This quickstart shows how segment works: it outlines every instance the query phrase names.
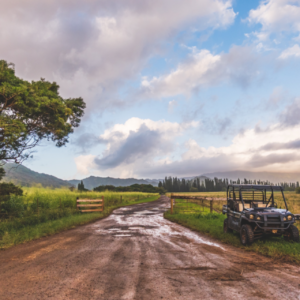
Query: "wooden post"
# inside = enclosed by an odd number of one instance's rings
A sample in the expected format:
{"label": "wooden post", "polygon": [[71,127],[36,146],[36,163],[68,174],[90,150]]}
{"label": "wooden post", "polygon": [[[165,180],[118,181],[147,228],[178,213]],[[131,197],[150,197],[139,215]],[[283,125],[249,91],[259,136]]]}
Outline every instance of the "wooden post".
{"label": "wooden post", "polygon": [[122,196],[121,194],[120,198],[121,204],[122,202]]}
{"label": "wooden post", "polygon": [[139,194],[138,196],[138,202],[139,200]]}
{"label": "wooden post", "polygon": [[104,196],[102,196],[102,203],[103,207],[102,205],[102,211],[104,211]]}
{"label": "wooden post", "polygon": [[62,210],[61,199],[60,197],[60,212]]}
{"label": "wooden post", "polygon": [[204,200],[202,200],[202,205],[203,211],[204,213]]}
{"label": "wooden post", "polygon": [[171,203],[171,214],[173,214],[173,202],[172,195],[173,197],[172,193],[170,197]]}
{"label": "wooden post", "polygon": [[211,200],[210,203],[210,213],[214,212],[213,211],[213,200]]}
{"label": "wooden post", "polygon": [[37,213],[39,216],[39,210],[38,201],[38,197],[37,199]]}
{"label": "wooden post", "polygon": [[76,199],[76,206],[78,212],[79,210],[77,201],[79,198],[78,196]]}

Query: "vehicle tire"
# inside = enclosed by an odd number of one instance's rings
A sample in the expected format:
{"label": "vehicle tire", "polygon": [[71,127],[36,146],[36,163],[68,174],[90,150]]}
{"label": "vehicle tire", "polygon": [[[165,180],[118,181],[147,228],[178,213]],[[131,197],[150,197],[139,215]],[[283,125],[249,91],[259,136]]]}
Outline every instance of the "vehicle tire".
{"label": "vehicle tire", "polygon": [[252,229],[250,225],[246,224],[242,226],[240,232],[240,238],[242,245],[246,246],[246,245],[250,246],[253,243],[254,239],[254,234]]}
{"label": "vehicle tire", "polygon": [[299,231],[297,227],[293,225],[291,225],[286,231],[284,234],[284,239],[287,241],[293,241],[297,243],[299,243]]}
{"label": "vehicle tire", "polygon": [[228,227],[228,219],[227,217],[224,221],[223,230],[224,233],[231,233],[234,231],[232,229]]}

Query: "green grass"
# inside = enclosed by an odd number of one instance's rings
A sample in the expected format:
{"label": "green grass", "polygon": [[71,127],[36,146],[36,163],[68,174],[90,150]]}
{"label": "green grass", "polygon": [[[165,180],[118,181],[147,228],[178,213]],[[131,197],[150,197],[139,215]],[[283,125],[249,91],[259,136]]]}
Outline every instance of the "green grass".
{"label": "green grass", "polygon": [[196,204],[190,203],[187,205],[176,200],[175,208],[173,215],[168,210],[164,215],[165,218],[196,231],[199,231],[220,241],[248,251],[252,251],[270,257],[300,264],[300,244],[290,242],[286,242],[283,238],[271,238],[264,240],[256,240],[251,246],[247,247],[241,245],[238,233],[233,233],[223,234],[223,223],[226,216],[218,213],[209,213],[209,208],[204,207],[204,212],[203,208]]}
{"label": "green grass", "polygon": [[[12,215],[7,219],[2,219],[0,223],[0,249],[7,248],[22,243],[42,237],[54,234],[64,230],[72,228],[76,226],[86,224],[105,217],[109,215],[113,210],[119,207],[157,200],[159,196],[158,194],[149,194],[132,192],[126,193],[102,192],[103,193],[90,192],[84,193],[72,192],[66,189],[55,189],[55,190],[40,188],[25,188],[25,196],[11,199]],[[81,213],[76,210],[76,197],[95,199],[104,195],[105,208],[103,212],[97,213]],[[39,214],[37,214],[37,210],[36,199],[39,199]],[[2,207],[5,206],[2,202]]]}

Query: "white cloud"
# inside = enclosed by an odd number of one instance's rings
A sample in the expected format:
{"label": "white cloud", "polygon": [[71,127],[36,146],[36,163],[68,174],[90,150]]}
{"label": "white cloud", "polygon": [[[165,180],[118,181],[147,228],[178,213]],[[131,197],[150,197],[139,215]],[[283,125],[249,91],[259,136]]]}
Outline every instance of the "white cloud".
{"label": "white cloud", "polygon": [[300,32],[300,0],[269,0],[267,1],[261,1],[261,2],[257,9],[251,10],[249,14],[248,21],[251,23],[260,23],[262,27],[261,31],[255,33],[259,40],[264,41],[269,38],[270,34],[274,33],[278,34],[283,32],[298,33]]}
{"label": "white cloud", "polygon": [[129,175],[128,170],[136,171],[134,166],[141,165],[159,157],[163,157],[174,151],[174,143],[176,139],[190,128],[196,127],[199,123],[195,122],[184,123],[168,122],[163,120],[155,121],[148,119],[131,118],[123,124],[117,124],[106,130],[99,138],[102,143],[106,143],[106,149],[100,156],[84,155],[77,157],[75,161],[79,172],[83,174],[87,174],[88,170],[97,169],[99,175],[107,174],[111,175],[121,173]]}
{"label": "white cloud", "polygon": [[286,49],[280,54],[279,59],[286,59],[292,57],[300,57],[300,48],[298,44],[293,45],[295,46]]}
{"label": "white cloud", "polygon": [[216,55],[205,49],[198,51],[193,51],[188,60],[178,65],[176,69],[172,71],[168,74],[150,79],[143,78],[141,85],[140,97],[150,97],[154,98],[161,97],[169,97],[181,94],[189,95],[194,91],[201,88],[218,84],[224,81],[231,83],[236,83],[244,87],[250,84],[253,79],[257,78],[260,74],[258,70],[259,67],[258,62],[260,60],[259,56],[248,47],[241,47],[235,46],[227,53]]}
{"label": "white cloud", "polygon": [[63,97],[82,96],[90,105],[96,102],[98,107],[103,107],[120,104],[114,91],[127,80],[137,75],[150,56],[160,54],[163,49],[163,44],[167,39],[171,40],[180,30],[192,28],[198,30],[225,27],[233,22],[235,15],[231,6],[231,1],[219,0],[190,0],[173,2],[173,0],[151,0],[135,1],[129,0],[119,1],[113,0],[109,1],[105,0],[76,1],[62,0],[47,1],[33,0],[29,1],[15,0],[6,2],[1,4],[0,20],[1,58],[15,63],[17,74],[28,79],[38,79],[43,76],[48,80],[55,80],[60,84]]}
{"label": "white cloud", "polygon": [[94,162],[95,156],[96,155],[81,155],[77,157],[76,156],[75,161],[76,167],[78,172],[83,175],[88,175],[91,169],[93,169],[95,166]]}
{"label": "white cloud", "polygon": [[[193,139],[189,139],[185,142],[179,142],[178,136],[187,136],[187,130],[197,126],[195,122],[182,124],[173,122],[146,120],[133,118],[122,124],[117,124],[104,132],[99,138],[107,143],[106,150],[99,156],[88,155],[84,156],[79,156],[76,160],[78,171],[85,174],[95,172],[99,175],[119,177],[125,176],[150,177],[156,177],[160,178],[165,175],[182,176],[198,175],[204,173],[218,171],[227,171],[241,169],[252,171],[297,172],[300,167],[300,139],[299,135],[300,129],[300,122],[285,126],[284,122],[271,125],[267,130],[259,130],[255,127],[244,131],[234,137],[228,146],[218,147],[204,147]],[[292,108],[288,107],[285,114]]]}

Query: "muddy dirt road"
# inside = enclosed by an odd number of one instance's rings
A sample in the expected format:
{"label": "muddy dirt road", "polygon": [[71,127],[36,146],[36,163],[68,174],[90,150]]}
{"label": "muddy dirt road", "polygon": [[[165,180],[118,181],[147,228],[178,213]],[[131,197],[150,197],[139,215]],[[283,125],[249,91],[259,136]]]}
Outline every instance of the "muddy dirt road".
{"label": "muddy dirt road", "polygon": [[11,248],[0,252],[0,299],[159,299],[300,299],[300,268],[285,264],[275,265],[269,259],[224,245],[214,243],[206,237],[163,219],[163,213],[169,205],[169,198],[161,197],[158,201],[126,207],[117,210],[109,217],[103,220],[49,237]]}

